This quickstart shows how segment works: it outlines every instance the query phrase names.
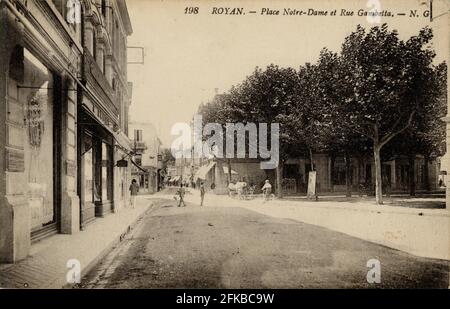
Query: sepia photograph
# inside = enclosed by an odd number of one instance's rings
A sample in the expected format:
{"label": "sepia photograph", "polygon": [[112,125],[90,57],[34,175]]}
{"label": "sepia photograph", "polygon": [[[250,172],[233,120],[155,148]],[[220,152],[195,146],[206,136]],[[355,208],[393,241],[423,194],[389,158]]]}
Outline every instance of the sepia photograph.
{"label": "sepia photograph", "polygon": [[448,81],[450,52],[450,1],[444,0],[31,0],[0,0],[0,261],[0,289],[62,289],[173,290],[168,303],[204,306],[216,304],[276,304],[279,290],[320,289],[450,289],[450,110]]}

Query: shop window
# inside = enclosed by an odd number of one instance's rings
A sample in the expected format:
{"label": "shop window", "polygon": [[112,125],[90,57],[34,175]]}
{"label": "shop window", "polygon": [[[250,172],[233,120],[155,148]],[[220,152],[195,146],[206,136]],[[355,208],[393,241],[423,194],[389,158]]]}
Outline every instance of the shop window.
{"label": "shop window", "polygon": [[94,185],[93,178],[93,144],[92,137],[85,133],[83,138],[82,149],[81,148],[82,154],[82,158],[84,166],[84,202],[88,203],[92,203],[94,198],[93,195],[93,189]]}
{"label": "shop window", "polygon": [[[23,146],[24,160],[24,173],[26,181],[26,188],[31,217],[31,227],[32,233],[56,221],[55,186],[54,178],[55,162],[54,147],[56,139],[54,133],[54,93],[52,89],[56,87],[53,74],[33,55],[25,48],[17,46],[12,56],[19,55],[10,70],[11,83],[16,83],[18,92],[7,94],[14,97],[23,107],[23,117],[25,121]],[[19,142],[14,136],[9,142],[14,144]]]}

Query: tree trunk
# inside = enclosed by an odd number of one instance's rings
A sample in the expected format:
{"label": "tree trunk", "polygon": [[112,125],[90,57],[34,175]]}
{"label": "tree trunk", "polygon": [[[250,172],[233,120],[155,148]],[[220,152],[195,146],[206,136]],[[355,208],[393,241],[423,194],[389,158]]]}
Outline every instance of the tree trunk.
{"label": "tree trunk", "polygon": [[424,189],[429,192],[431,188],[429,178],[429,160],[430,160],[428,156],[425,156],[424,159],[424,172],[423,170],[424,176]]}
{"label": "tree trunk", "polygon": [[229,159],[227,159],[228,175],[228,184],[230,184],[232,180],[231,173],[232,173],[231,170],[232,172],[231,165],[231,160]]}
{"label": "tree trunk", "polygon": [[409,174],[409,190],[410,196],[415,196],[416,191],[415,172],[415,155],[411,155],[410,157],[409,155],[409,164],[408,168]]}
{"label": "tree trunk", "polygon": [[277,197],[281,199],[283,197],[282,186],[282,178],[283,162],[284,161],[280,160],[278,165],[276,169],[276,173],[277,191]]}
{"label": "tree trunk", "polygon": [[[310,159],[311,171],[316,171],[315,167],[314,168],[313,152],[311,148],[309,148]],[[318,198],[318,194],[317,177],[317,171],[316,173],[315,182],[315,199],[317,202]],[[309,179],[308,181],[309,184]],[[308,177],[309,178],[309,174]]]}
{"label": "tree trunk", "polygon": [[357,182],[359,195],[361,196],[365,193],[363,185],[364,187],[365,180],[363,177],[364,166],[364,162],[362,156],[360,155],[358,155],[358,169]]}
{"label": "tree trunk", "polygon": [[382,187],[381,164],[380,153],[380,148],[377,142],[374,142],[374,153],[375,173],[375,181],[376,179],[375,186],[375,190],[376,202],[379,206],[383,204]]}
{"label": "tree trunk", "polygon": [[349,153],[345,153],[346,174],[346,195],[347,197],[351,197],[352,195],[352,183],[351,172],[350,157]]}
{"label": "tree trunk", "polygon": [[335,173],[334,169],[335,163],[335,156],[332,152],[330,160],[330,177],[331,175],[330,183],[330,187],[332,192],[334,191],[335,177]]}

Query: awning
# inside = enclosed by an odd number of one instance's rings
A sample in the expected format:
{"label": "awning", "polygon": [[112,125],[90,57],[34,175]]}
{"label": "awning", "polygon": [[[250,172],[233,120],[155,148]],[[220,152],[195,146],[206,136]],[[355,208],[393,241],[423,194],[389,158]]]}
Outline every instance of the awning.
{"label": "awning", "polygon": [[126,151],[131,152],[132,152],[131,142],[129,138],[122,132],[118,133],[113,132],[114,139],[115,139],[118,145],[126,150]]}
{"label": "awning", "polygon": [[[229,167],[225,166],[224,165],[223,170],[226,176],[227,174],[228,176],[228,168]],[[231,169],[231,174],[233,175],[237,175],[239,174],[235,171]]]}
{"label": "awning", "polygon": [[174,176],[176,177],[171,178],[170,182],[171,180],[171,182],[175,182],[179,180],[180,178],[180,176]]}
{"label": "awning", "polygon": [[201,166],[197,172],[196,173],[194,178],[195,180],[200,179],[206,180],[206,176],[210,170],[214,167],[216,163],[214,162],[210,162],[209,164]]}
{"label": "awning", "polygon": [[102,128],[112,135],[118,146],[124,149],[128,152],[131,153],[132,151],[131,142],[129,138],[122,132],[116,132],[111,128],[109,126],[105,125],[103,121],[97,116],[84,104],[83,105],[83,111],[100,124]]}
{"label": "awning", "polygon": [[130,159],[130,160],[134,166],[143,172],[147,173],[148,171],[145,169],[144,169],[135,162],[134,160]]}

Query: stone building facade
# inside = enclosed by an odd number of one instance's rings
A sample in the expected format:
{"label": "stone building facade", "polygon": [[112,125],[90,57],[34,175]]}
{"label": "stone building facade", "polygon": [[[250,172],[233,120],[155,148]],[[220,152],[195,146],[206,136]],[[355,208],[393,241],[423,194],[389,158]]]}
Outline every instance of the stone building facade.
{"label": "stone building facade", "polygon": [[[116,168],[116,161],[123,158],[127,160],[131,149],[127,134],[128,108],[131,98],[131,87],[126,78],[126,36],[132,33],[125,0],[0,0],[0,135],[0,240],[0,262],[14,262],[27,257],[33,242],[56,233],[72,234],[78,232],[84,226],[86,213],[82,203],[88,199],[82,189],[87,187],[83,162],[86,150],[84,136],[85,130],[90,128],[107,143],[101,144],[97,139],[96,165],[92,165],[92,174],[98,178],[92,178],[91,185],[101,185],[104,178],[106,187],[96,187],[102,192],[106,190],[105,197],[109,194],[108,205],[101,200],[94,209],[94,216],[104,215],[107,211],[99,208],[117,209],[126,198],[120,188],[121,181],[129,181],[129,168]],[[111,31],[119,27],[120,33]],[[93,57],[93,45],[97,51]],[[95,35],[90,36],[89,27]]]}
{"label": "stone building facade", "polygon": [[131,147],[128,137],[128,111],[131,100],[132,85],[127,81],[127,66],[126,39],[132,32],[131,24],[128,14],[125,0],[106,1],[92,0],[84,2],[83,18],[84,32],[83,41],[84,51],[82,61],[82,79],[85,87],[79,91],[78,129],[78,192],[81,202],[80,220],[82,228],[96,218],[118,210],[123,207],[128,198],[128,188],[131,178],[129,167],[120,167],[115,164],[118,160],[130,158],[127,154],[131,152]]}

